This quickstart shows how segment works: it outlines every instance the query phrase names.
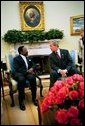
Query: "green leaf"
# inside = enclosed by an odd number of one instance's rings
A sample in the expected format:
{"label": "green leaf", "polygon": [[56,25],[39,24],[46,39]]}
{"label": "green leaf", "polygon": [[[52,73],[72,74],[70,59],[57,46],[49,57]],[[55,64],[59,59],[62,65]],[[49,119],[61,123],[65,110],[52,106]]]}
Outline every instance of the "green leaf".
{"label": "green leaf", "polygon": [[62,39],[64,37],[63,32],[57,29],[52,29],[47,32],[38,30],[26,31],[25,32],[13,29],[14,30],[8,30],[7,33],[5,33],[3,38],[5,42],[11,43],[15,43],[29,41],[29,43],[31,43],[46,40],[44,39],[49,39],[47,40],[52,39]]}

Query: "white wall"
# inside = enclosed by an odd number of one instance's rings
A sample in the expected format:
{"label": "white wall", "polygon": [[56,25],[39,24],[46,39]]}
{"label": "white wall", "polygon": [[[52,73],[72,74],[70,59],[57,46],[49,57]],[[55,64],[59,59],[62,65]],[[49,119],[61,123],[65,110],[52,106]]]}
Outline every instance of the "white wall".
{"label": "white wall", "polygon": [[[45,30],[48,30],[52,28],[58,28],[62,30],[64,30],[65,36],[69,36],[70,34],[70,16],[74,16],[84,14],[84,1],[44,1],[45,19]],[[21,29],[20,20],[19,5],[19,1],[1,1],[1,35],[3,36],[6,31],[10,29],[19,29],[19,30]]]}
{"label": "white wall", "polygon": [[20,21],[19,6],[19,2],[17,1],[1,1],[1,35],[3,36],[5,32],[6,34],[7,30],[16,29],[20,29],[18,30],[22,29],[20,27]]}
{"label": "white wall", "polygon": [[45,12],[46,28],[47,30],[51,28],[58,28],[62,30],[64,30],[65,36],[70,35],[69,32],[70,34],[70,16],[74,16],[84,14],[84,2],[80,1],[50,1],[52,2],[48,1],[43,2],[45,3]]}
{"label": "white wall", "polygon": [[[45,30],[48,31],[48,30],[53,28],[57,28],[64,31],[64,38],[60,43],[60,47],[62,48],[66,48],[70,50],[71,49],[77,49],[78,51],[78,42],[79,36],[70,36],[70,18],[71,16],[82,15],[84,14],[84,1],[44,1],[44,6],[45,22]],[[8,30],[14,29],[21,30],[20,20],[19,5],[19,1],[1,1],[1,34],[2,38],[3,36],[7,31]],[[5,43],[3,41],[1,44],[1,49],[2,47],[2,45],[3,47]],[[6,52],[7,53],[5,49],[4,54],[4,56]],[[2,54],[3,56],[3,53]]]}

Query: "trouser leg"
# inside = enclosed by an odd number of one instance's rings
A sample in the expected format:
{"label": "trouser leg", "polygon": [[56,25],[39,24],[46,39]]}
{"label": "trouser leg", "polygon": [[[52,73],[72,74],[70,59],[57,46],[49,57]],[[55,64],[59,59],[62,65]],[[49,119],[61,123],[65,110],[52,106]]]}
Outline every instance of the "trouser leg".
{"label": "trouser leg", "polygon": [[72,76],[74,74],[81,74],[81,72],[76,69],[78,68],[75,67],[73,67],[68,71],[67,76]]}
{"label": "trouser leg", "polygon": [[36,98],[36,77],[33,75],[31,74],[26,77],[28,80],[29,80],[31,89],[32,95],[32,100],[35,100]]}
{"label": "trouser leg", "polygon": [[18,79],[18,89],[19,97],[18,95],[19,100],[19,104],[21,104],[25,98],[25,92],[24,91],[26,80],[24,76],[19,76]]}
{"label": "trouser leg", "polygon": [[57,79],[58,80],[59,79],[61,75],[54,70],[51,70],[50,75],[50,88],[53,86]]}

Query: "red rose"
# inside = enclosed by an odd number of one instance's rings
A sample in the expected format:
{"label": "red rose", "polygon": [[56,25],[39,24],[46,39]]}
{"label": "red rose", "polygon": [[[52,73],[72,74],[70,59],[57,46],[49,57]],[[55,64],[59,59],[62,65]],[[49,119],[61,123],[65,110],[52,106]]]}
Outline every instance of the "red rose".
{"label": "red rose", "polygon": [[80,82],[84,81],[84,80],[83,76],[78,74],[74,74],[72,77],[74,81],[80,81]]}
{"label": "red rose", "polygon": [[79,114],[79,109],[78,111],[77,107],[73,106],[71,106],[68,110],[67,114],[68,118],[77,118]]}
{"label": "red rose", "polygon": [[49,110],[48,105],[45,103],[43,103],[41,107],[41,112],[45,112]]}
{"label": "red rose", "polygon": [[84,99],[80,100],[78,105],[81,110],[84,110]]}
{"label": "red rose", "polygon": [[53,103],[54,103],[54,97],[53,96],[47,97],[49,96],[45,97],[45,99],[44,99],[42,104],[41,109],[42,112],[47,111],[48,111],[49,106]]}
{"label": "red rose", "polygon": [[54,97],[54,93],[50,91],[49,91],[47,95],[47,97]]}
{"label": "red rose", "polygon": [[64,125],[68,123],[68,117],[66,113],[67,113],[67,110],[63,109],[59,109],[61,110],[56,111],[54,115],[56,117],[54,117],[56,121],[60,124],[63,124]]}
{"label": "red rose", "polygon": [[[53,103],[55,99],[55,98],[54,94],[50,92],[46,98],[45,97],[45,102],[49,105]],[[43,100],[43,102],[44,102],[44,101]]]}
{"label": "red rose", "polygon": [[70,120],[70,125],[74,125],[75,126],[76,125],[78,126],[82,125],[79,119],[75,118]]}
{"label": "red rose", "polygon": [[66,82],[67,86],[72,86],[74,81],[73,82],[73,78],[72,77],[68,77],[65,79],[65,84]]}
{"label": "red rose", "polygon": [[80,98],[83,98],[84,96],[84,90],[81,90],[80,88],[79,93]]}
{"label": "red rose", "polygon": [[73,90],[69,92],[69,98],[72,100],[74,100],[78,98],[79,94],[76,90]]}
{"label": "red rose", "polygon": [[63,99],[59,97],[58,96],[55,100],[55,103],[60,104],[64,103],[64,99]]}
{"label": "red rose", "polygon": [[79,86],[79,90],[80,89],[84,90],[84,82],[80,82]]}
{"label": "red rose", "polygon": [[[47,111],[52,108],[54,110],[53,112],[55,112],[54,114],[55,119],[57,123],[57,124],[64,125],[79,125],[83,124],[80,122],[84,119],[80,120],[82,118],[80,117],[82,113],[81,112],[79,116],[79,111],[84,110],[84,80],[83,76],[78,74],[74,74],[73,76],[69,77],[68,76],[65,80],[61,81],[61,80],[55,82],[53,87],[50,89],[45,97],[41,106],[41,111],[43,112]],[[73,106],[73,102],[75,102],[76,106]],[[77,102],[76,101],[76,100],[80,100],[79,103]],[[57,110],[56,113],[55,110],[56,110]],[[70,88],[71,87],[73,88]]]}
{"label": "red rose", "polygon": [[67,87],[63,86],[57,93],[55,99],[55,103],[60,104],[64,103],[64,101],[67,96],[69,91]]}
{"label": "red rose", "polygon": [[51,86],[50,92],[53,92],[51,93],[56,94],[58,91],[56,87],[54,85],[52,88]]}
{"label": "red rose", "polygon": [[59,80],[55,82],[53,87],[57,90],[61,89],[64,85],[64,82],[60,80]]}
{"label": "red rose", "polygon": [[63,87],[58,91],[57,96],[58,97],[62,98],[63,99],[67,97],[65,96],[67,96],[69,92],[68,88],[64,86],[65,87]]}

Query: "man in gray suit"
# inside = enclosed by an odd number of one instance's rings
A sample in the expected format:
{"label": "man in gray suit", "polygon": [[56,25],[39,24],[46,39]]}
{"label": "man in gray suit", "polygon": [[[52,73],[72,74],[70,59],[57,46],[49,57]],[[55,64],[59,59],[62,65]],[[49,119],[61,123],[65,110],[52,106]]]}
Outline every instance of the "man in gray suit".
{"label": "man in gray suit", "polygon": [[68,50],[64,49],[60,49],[58,43],[57,44],[54,40],[50,40],[49,44],[50,46],[50,48],[52,52],[49,57],[50,67],[50,87],[52,87],[55,81],[59,79],[63,76],[70,76],[74,74],[80,74],[80,72],[78,71],[73,63],[73,62]]}

